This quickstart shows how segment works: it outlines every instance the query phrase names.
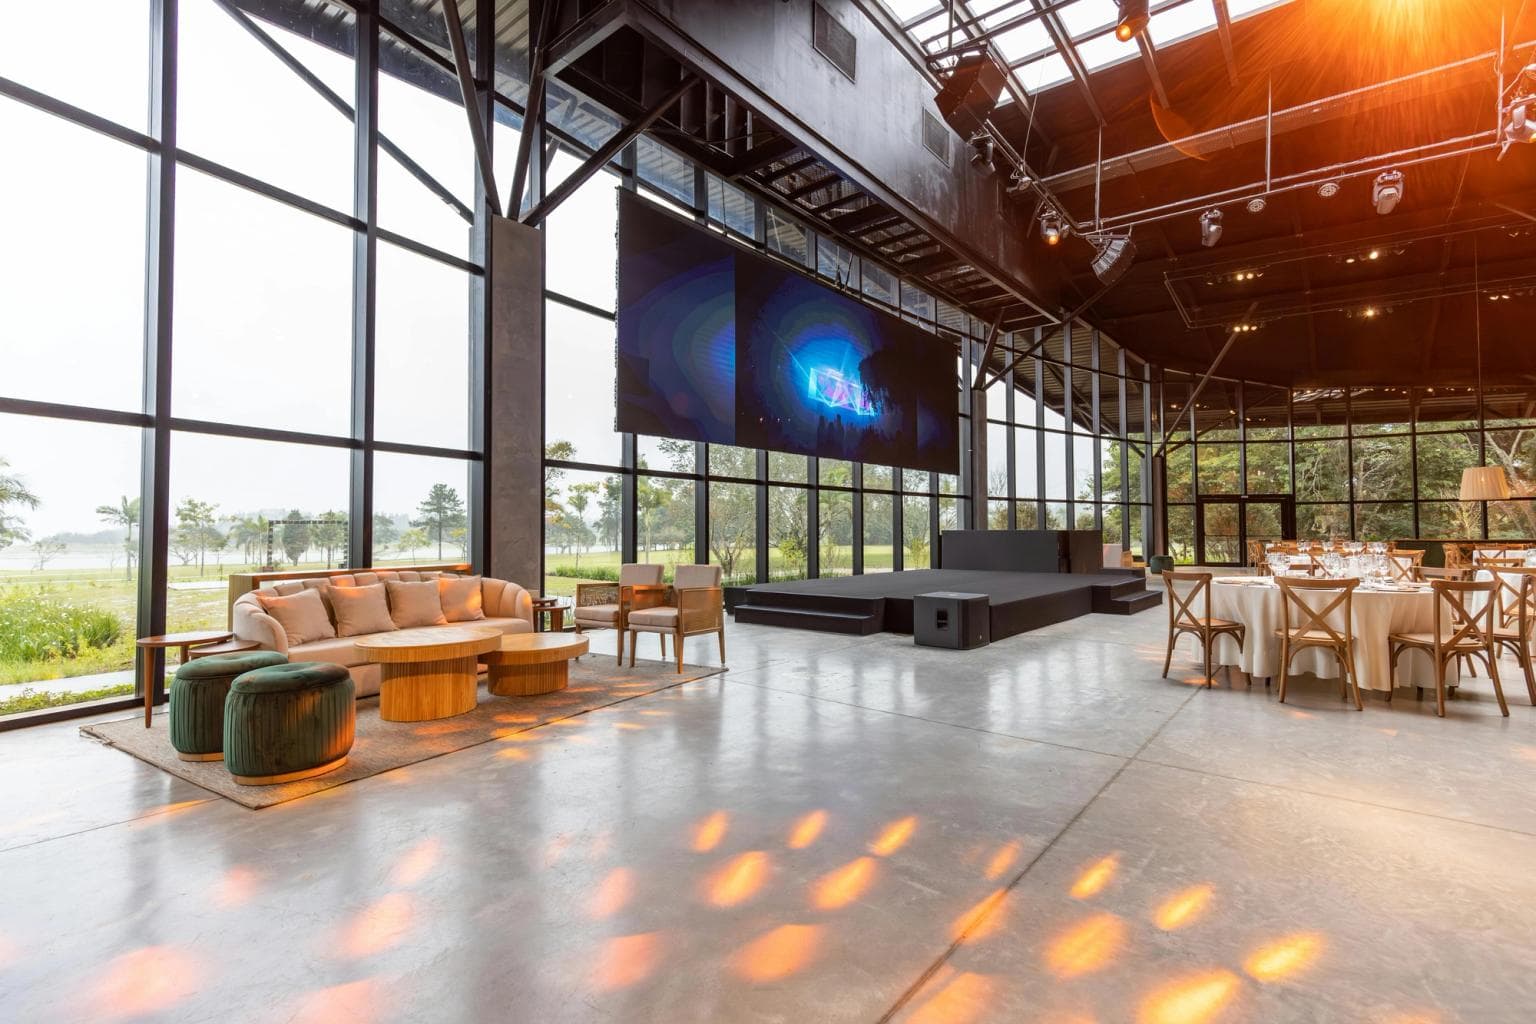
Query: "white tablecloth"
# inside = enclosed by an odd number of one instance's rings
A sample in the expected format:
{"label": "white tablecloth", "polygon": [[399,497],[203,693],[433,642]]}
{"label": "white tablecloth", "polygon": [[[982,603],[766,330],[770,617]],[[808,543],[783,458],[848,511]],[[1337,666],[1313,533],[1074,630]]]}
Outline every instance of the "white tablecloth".
{"label": "white tablecloth", "polygon": [[[1273,582],[1257,585],[1252,577],[1236,577],[1246,583],[1214,581],[1211,590],[1211,616],[1243,623],[1247,628],[1244,648],[1240,651],[1235,640],[1226,635],[1217,639],[1213,658],[1217,665],[1230,665],[1258,677],[1279,677],[1281,644],[1276,632],[1282,628],[1282,594]],[[1395,632],[1432,632],[1434,595],[1428,590],[1409,592],[1355,590],[1352,603],[1355,662],[1360,688],[1384,691],[1391,690],[1388,635]],[[1309,673],[1324,678],[1336,678],[1341,674],[1337,660],[1327,649],[1310,648],[1298,652],[1292,659],[1291,674]],[[1405,652],[1399,659],[1397,685],[1434,687],[1433,665],[1423,653]],[[1327,620],[1333,628],[1343,630],[1342,607]],[[1447,681],[1454,684],[1454,665],[1448,672]]]}

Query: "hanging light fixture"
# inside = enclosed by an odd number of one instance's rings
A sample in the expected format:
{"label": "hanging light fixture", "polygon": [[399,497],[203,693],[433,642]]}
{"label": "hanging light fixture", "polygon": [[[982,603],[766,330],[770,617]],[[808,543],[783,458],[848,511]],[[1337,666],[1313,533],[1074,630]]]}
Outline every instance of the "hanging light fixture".
{"label": "hanging light fixture", "polygon": [[1373,204],[1378,214],[1385,215],[1392,213],[1404,195],[1405,183],[1404,174],[1396,169],[1380,173],[1375,179],[1373,186]]}
{"label": "hanging light fixture", "polygon": [[1067,233],[1067,229],[1058,214],[1053,210],[1047,210],[1042,216],[1040,222],[1040,229],[1041,235],[1047,245],[1054,246],[1058,245]]}
{"label": "hanging light fixture", "polygon": [[1201,237],[1202,245],[1207,248],[1214,247],[1220,240],[1222,233],[1222,210],[1213,207],[1201,214],[1200,219]]}
{"label": "hanging light fixture", "polygon": [[1115,29],[1115,37],[1122,42],[1126,42],[1145,31],[1150,21],[1149,5],[1148,0],[1117,0],[1120,16]]}

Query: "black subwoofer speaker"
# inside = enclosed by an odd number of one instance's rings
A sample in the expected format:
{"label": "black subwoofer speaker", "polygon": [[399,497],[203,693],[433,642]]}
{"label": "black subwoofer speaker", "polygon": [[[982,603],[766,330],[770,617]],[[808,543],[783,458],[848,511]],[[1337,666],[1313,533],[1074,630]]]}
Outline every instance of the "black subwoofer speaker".
{"label": "black subwoofer speaker", "polygon": [[964,138],[968,139],[980,131],[998,103],[1006,82],[1007,70],[988,53],[964,55],[957,63],[936,97],[936,104],[942,117]]}
{"label": "black subwoofer speaker", "polygon": [[962,650],[978,648],[990,643],[989,599],[986,595],[956,592],[935,592],[915,596],[914,601],[914,640],[917,645]]}

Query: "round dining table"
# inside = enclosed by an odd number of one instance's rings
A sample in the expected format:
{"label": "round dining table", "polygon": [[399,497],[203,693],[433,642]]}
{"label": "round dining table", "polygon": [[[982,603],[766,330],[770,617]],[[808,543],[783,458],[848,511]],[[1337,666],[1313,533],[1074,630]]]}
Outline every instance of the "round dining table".
{"label": "round dining table", "polygon": [[[1279,678],[1281,667],[1282,594],[1273,577],[1236,576],[1214,578],[1211,589],[1211,616],[1241,623],[1247,627],[1243,649],[1229,633],[1216,638],[1212,659],[1216,665],[1236,667],[1254,677]],[[1364,584],[1353,592],[1352,613],[1355,665],[1361,690],[1392,691],[1388,637],[1399,632],[1433,632],[1435,596],[1427,584],[1380,586]],[[1329,649],[1309,648],[1297,652],[1291,662],[1290,674],[1310,673],[1321,678],[1339,678],[1340,665]],[[1406,652],[1399,658],[1397,686],[1434,687],[1434,667],[1422,652]],[[1343,632],[1343,605],[1325,620],[1333,628]],[[1455,685],[1454,667],[1447,671],[1447,684]]]}

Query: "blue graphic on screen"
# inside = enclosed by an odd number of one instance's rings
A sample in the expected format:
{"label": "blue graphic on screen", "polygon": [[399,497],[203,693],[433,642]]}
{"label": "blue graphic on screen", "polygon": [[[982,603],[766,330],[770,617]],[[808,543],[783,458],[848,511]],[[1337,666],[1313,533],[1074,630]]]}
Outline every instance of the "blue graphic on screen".
{"label": "blue graphic on screen", "polygon": [[633,195],[620,192],[616,429],[623,432],[735,445],[947,473],[958,469],[957,372],[953,345],[781,263],[742,249]]}

